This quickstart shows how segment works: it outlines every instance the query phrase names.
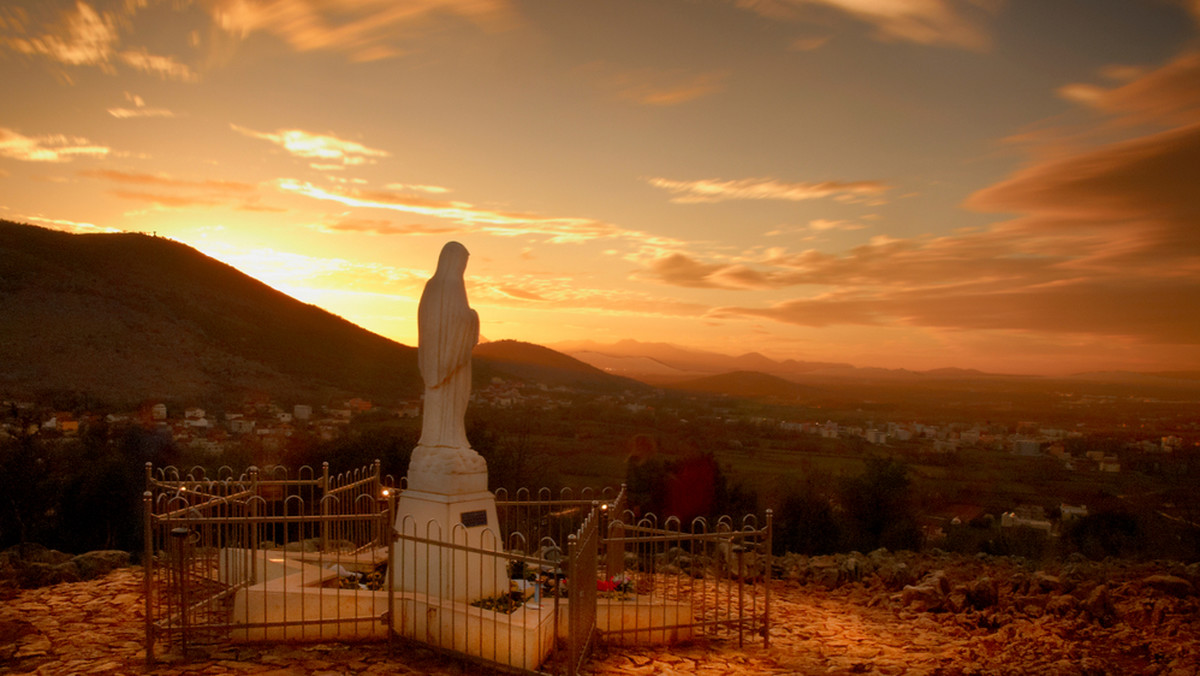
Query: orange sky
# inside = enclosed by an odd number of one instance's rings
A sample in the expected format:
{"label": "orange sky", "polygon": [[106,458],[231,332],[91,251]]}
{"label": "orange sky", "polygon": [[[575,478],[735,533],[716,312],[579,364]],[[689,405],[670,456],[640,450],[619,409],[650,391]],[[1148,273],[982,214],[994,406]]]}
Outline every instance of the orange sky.
{"label": "orange sky", "polygon": [[755,350],[774,357],[920,369],[954,366],[1004,372],[1060,374],[1088,370],[1200,370],[1200,41],[1200,3],[1193,0],[612,0],[597,3],[554,0],[17,0],[0,6],[0,217],[73,231],[145,231],[180,240],[298,297],[404,343],[415,344],[415,303],[445,240],[458,239],[472,252],[467,287],[487,337],[538,341],[648,339],[734,354]]}

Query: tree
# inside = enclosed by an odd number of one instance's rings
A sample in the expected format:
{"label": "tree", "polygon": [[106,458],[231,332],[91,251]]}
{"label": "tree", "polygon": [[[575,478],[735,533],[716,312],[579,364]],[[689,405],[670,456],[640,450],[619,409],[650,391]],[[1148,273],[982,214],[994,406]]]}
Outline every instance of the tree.
{"label": "tree", "polygon": [[911,502],[910,482],[905,465],[895,459],[876,456],[867,459],[862,475],[842,481],[840,500],[847,517],[850,530],[847,544],[861,551],[867,551],[882,547],[893,549],[917,549],[920,545],[920,533]]}
{"label": "tree", "polygon": [[773,548],[776,555],[788,552],[810,555],[826,554],[838,551],[842,538],[842,529],[835,516],[828,489],[828,477],[822,474],[810,475],[802,482],[784,487],[781,491],[782,497],[774,523]]}

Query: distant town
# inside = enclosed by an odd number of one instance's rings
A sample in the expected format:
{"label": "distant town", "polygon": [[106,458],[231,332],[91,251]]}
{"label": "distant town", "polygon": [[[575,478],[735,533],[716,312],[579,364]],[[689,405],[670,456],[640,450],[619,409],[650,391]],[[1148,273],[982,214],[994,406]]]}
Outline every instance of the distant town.
{"label": "distant town", "polygon": [[[101,420],[108,425],[135,424],[169,431],[176,443],[219,455],[226,443],[248,434],[265,440],[290,437],[301,428],[325,440],[334,440],[355,417],[368,412],[401,418],[419,418],[421,411],[421,399],[401,402],[398,406],[382,407],[357,397],[324,407],[302,402],[286,407],[264,396],[248,398],[239,410],[215,413],[198,406],[171,407],[161,402],[148,402],[136,410],[101,414],[48,409],[29,401],[3,401],[6,417],[0,427],[0,435],[36,434],[69,437],[79,435]],[[861,439],[869,445],[902,447],[922,455],[945,455],[966,447],[1008,452],[1017,456],[1048,456],[1061,460],[1066,470],[1121,472],[1124,453],[1093,451],[1074,456],[1065,441],[1082,438],[1090,431],[1080,424],[1074,429],[1046,427],[1033,422],[1012,426],[962,422],[930,424],[919,421],[885,421],[857,424],[739,414],[719,398],[710,398],[708,410],[693,408],[704,399],[690,396],[691,413],[718,417],[729,423],[739,423],[828,439]],[[591,397],[590,403],[618,407],[635,414],[654,410],[654,400],[662,398],[661,390],[652,395],[630,391],[619,394],[594,394],[564,386],[530,385],[495,377],[489,385],[472,394],[472,405],[497,409],[518,408],[548,411],[572,408],[580,404],[580,397]],[[1200,451],[1200,421],[1183,426],[1194,434],[1190,438],[1144,429],[1122,449],[1132,454],[1171,457]],[[28,420],[26,429],[21,430],[19,420]]]}
{"label": "distant town", "polygon": [[[600,393],[563,386],[553,387],[494,377],[490,383],[472,393],[472,406],[495,410],[510,409],[571,412],[582,418],[590,417],[588,411],[615,410],[627,415],[742,426],[769,433],[778,440],[810,438],[847,442],[900,454],[917,462],[953,455],[967,448],[1020,457],[1056,459],[1067,472],[1121,473],[1179,465],[1200,459],[1200,422],[1171,424],[1169,432],[1146,427],[1124,431],[1125,442],[1090,449],[1078,442],[1093,434],[1115,431],[1078,422],[1070,427],[1057,427],[1038,422],[1002,423],[863,420],[856,422],[799,418],[784,406],[768,407],[772,416],[729,397],[688,395],[659,390]],[[253,437],[263,452],[254,462],[268,465],[285,440],[300,432],[326,442],[339,438],[351,422],[367,414],[376,419],[418,419],[421,413],[420,398],[385,407],[356,396],[327,406],[301,402],[286,406],[263,395],[247,397],[240,407],[215,412],[196,405],[169,406],[161,401],[146,402],[135,410],[105,413],[48,409],[29,401],[5,401],[0,436],[38,435],[44,438],[75,438],[101,423],[111,431],[131,424],[169,434],[176,446],[192,450],[195,456],[220,456],[228,447]],[[1110,403],[1106,397],[1082,397],[1075,406]]]}

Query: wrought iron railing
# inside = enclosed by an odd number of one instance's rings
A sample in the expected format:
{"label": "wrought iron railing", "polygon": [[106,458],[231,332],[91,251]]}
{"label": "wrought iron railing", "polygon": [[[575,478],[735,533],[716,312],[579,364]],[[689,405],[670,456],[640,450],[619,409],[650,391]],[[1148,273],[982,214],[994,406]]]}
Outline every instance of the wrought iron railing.
{"label": "wrought iron railing", "polygon": [[224,467],[211,479],[202,469],[147,468],[145,511],[146,657],[151,664],[159,647],[188,652],[205,644],[251,641],[314,641],[347,640],[411,641],[508,670],[540,674],[578,674],[594,645],[724,636],[769,635],[771,512],[762,525],[749,516],[736,529],[731,519],[695,520],[684,529],[677,519],[636,518],[626,508],[624,489],[496,492],[496,528],[468,537],[464,527],[396,520],[397,504],[403,492],[376,464],[332,477],[326,464],[319,472],[306,467],[293,474],[282,468],[236,474]]}

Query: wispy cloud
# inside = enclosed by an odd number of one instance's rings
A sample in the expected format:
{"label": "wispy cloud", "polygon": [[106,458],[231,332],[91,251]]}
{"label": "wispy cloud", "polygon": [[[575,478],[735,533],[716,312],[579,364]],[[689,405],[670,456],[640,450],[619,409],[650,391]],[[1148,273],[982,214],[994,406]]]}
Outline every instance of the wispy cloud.
{"label": "wispy cloud", "polygon": [[729,71],[721,70],[697,73],[676,69],[661,69],[647,68],[627,69],[605,62],[594,62],[581,68],[582,72],[594,78],[599,88],[612,93],[616,98],[642,105],[657,106],[671,106],[685,103],[718,93],[724,90]]}
{"label": "wispy cloud", "polygon": [[436,194],[445,194],[451,192],[451,189],[445,187],[433,185],[413,184],[393,183],[385,185],[385,189],[399,191],[415,191]]}
{"label": "wispy cloud", "polygon": [[975,210],[1016,215],[989,227],[956,229],[950,236],[897,239],[881,236],[843,252],[769,250],[758,259],[745,261],[681,251],[642,260],[638,277],[672,285],[729,289],[794,290],[793,298],[764,305],[740,304],[713,309],[712,317],[766,319],[812,327],[842,324],[1006,333],[1064,341],[1105,339],[1131,346],[1154,345],[1195,355],[1200,343],[1200,326],[1187,310],[1200,304],[1200,240],[1194,232],[1200,208],[1200,122],[1192,111],[1200,105],[1192,83],[1198,65],[1190,52],[1157,69],[1122,74],[1120,87],[1073,94],[1072,98],[1109,117],[1094,121],[1076,139],[1094,139],[1112,135],[1114,121],[1131,131],[1148,122],[1166,129],[1087,147],[1057,143],[1040,148],[1036,160],[1007,178],[974,193],[964,205]]}
{"label": "wispy cloud", "polygon": [[143,47],[119,50],[121,39],[120,30],[143,4],[127,3],[123,12],[100,12],[82,0],[77,0],[73,9],[62,12],[58,22],[44,27],[46,32],[34,37],[24,37],[12,34],[0,35],[0,44],[20,53],[35,56],[43,56],[54,62],[68,66],[94,66],[110,74],[117,72],[113,62],[122,63],[135,70],[156,75],[162,78],[192,83],[199,79],[196,73],[173,57],[153,54]]}
{"label": "wispy cloud", "polygon": [[316,160],[311,166],[326,169],[360,165],[375,162],[374,158],[390,156],[388,152],[368,147],[357,142],[344,140],[331,135],[318,134],[296,129],[261,132],[236,125],[231,125],[232,129],[249,137],[268,141],[279,146],[289,153],[297,157]]}
{"label": "wispy cloud", "polygon": [[1170,224],[1194,234],[1194,220],[1200,213],[1200,198],[1195,187],[1200,184],[1200,122],[1191,125],[1037,163],[1018,172],[1008,179],[974,194],[966,203],[970,207],[987,211],[1014,211],[1034,213],[1044,217],[1074,220],[1082,226],[1134,220],[1143,226],[1152,223]]}
{"label": "wispy cloud", "polygon": [[113,233],[122,232],[121,229],[103,226],[99,226],[93,223],[74,221],[66,219],[54,218],[32,215],[23,215],[15,217],[19,220],[41,223],[51,226],[55,229],[75,233]]}
{"label": "wispy cloud", "polygon": [[81,0],[75,4],[74,12],[65,12],[59,25],[52,27],[51,31],[37,37],[25,38],[6,36],[3,41],[8,47],[24,54],[45,56],[59,63],[76,66],[83,65],[98,66],[111,71],[110,58],[119,39],[116,17],[100,13]]}
{"label": "wispy cloud", "polygon": [[[1070,83],[1057,90],[1062,97],[1110,115],[1125,124],[1140,124],[1149,123],[1172,126],[1188,124],[1200,119],[1200,51],[1187,51],[1159,68],[1146,72],[1122,70],[1120,79],[1126,80],[1125,84],[1112,88],[1086,83]],[[1101,74],[1113,79],[1114,71],[1106,69]]]}
{"label": "wispy cloud", "polygon": [[319,226],[322,230],[330,232],[341,232],[360,233],[374,235],[407,235],[450,234],[465,231],[464,227],[456,225],[444,226],[435,226],[417,223],[397,224],[387,220],[343,217],[328,221]]}
{"label": "wispy cloud", "polygon": [[190,188],[214,191],[240,193],[253,192],[256,188],[255,184],[234,181],[211,179],[193,180],[176,178],[165,174],[152,174],[105,169],[79,171],[80,175],[95,178],[100,178],[119,183],[180,188]]}
{"label": "wispy cloud", "polygon": [[835,196],[843,196],[854,199],[877,196],[890,189],[889,185],[877,180],[856,181],[786,182],[769,178],[753,178],[729,180],[719,179],[707,179],[683,181],[658,177],[646,178],[649,184],[680,196],[670,199],[676,203],[703,203],[733,200],[777,200],[800,201]]}
{"label": "wispy cloud", "polygon": [[174,113],[168,109],[144,107],[142,108],[110,108],[106,111],[112,116],[119,119],[142,118],[151,118],[155,117],[168,118],[174,117]]}
{"label": "wispy cloud", "polygon": [[510,285],[502,285],[494,287],[495,290],[511,298],[524,301],[543,302],[550,300],[538,294],[519,287]]}
{"label": "wispy cloud", "polygon": [[224,201],[211,197],[173,194],[126,190],[114,190],[111,194],[126,200],[146,203],[158,209],[178,209],[198,207],[211,207],[219,205]]}
{"label": "wispy cloud", "polygon": [[95,169],[78,172],[82,176],[108,181],[124,187],[113,190],[112,194],[124,200],[145,203],[159,210],[223,206],[227,205],[246,211],[282,211],[277,207],[260,204],[256,184],[216,179],[183,179],[164,174],[152,174],[104,169]]}
{"label": "wispy cloud", "polygon": [[278,187],[283,191],[316,199],[332,201],[351,207],[382,209],[448,220],[471,232],[481,232],[496,236],[545,236],[550,243],[575,243],[602,239],[625,238],[647,245],[662,246],[679,246],[678,241],[620,228],[614,225],[590,218],[544,216],[537,214],[478,207],[466,201],[448,201],[400,193],[339,188],[332,190],[317,187],[309,183],[290,180],[278,181]]}
{"label": "wispy cloud", "polygon": [[1041,288],[1017,288],[987,292],[928,290],[860,297],[835,295],[784,301],[765,308],[734,306],[713,309],[713,316],[761,317],[792,324],[817,327],[839,324],[916,326],[960,330],[1009,330],[1134,338],[1153,343],[1196,345],[1200,334],[1193,324],[1177,318],[1181,307],[1195,307],[1200,301],[1200,287],[1139,280],[1134,282],[1083,280]]}
{"label": "wispy cloud", "polygon": [[85,138],[60,134],[28,137],[8,128],[0,127],[0,156],[24,161],[39,162],[67,162],[79,157],[104,157],[112,153],[111,148],[93,143]]}
{"label": "wispy cloud", "polygon": [[485,29],[500,29],[510,24],[514,16],[508,0],[421,0],[414,2],[382,2],[378,0],[345,0],[331,4],[310,2],[306,0],[211,0],[204,4],[217,25],[228,33],[241,37],[260,31],[275,35],[297,51],[329,50],[346,53],[352,61],[363,62],[390,58],[406,53],[402,43],[417,22],[444,15],[466,19]]}
{"label": "wispy cloud", "polygon": [[861,230],[867,227],[861,224],[841,220],[825,219],[815,219],[810,221],[808,227],[814,231],[828,231],[832,230],[847,231]]}
{"label": "wispy cloud", "polygon": [[981,51],[989,46],[990,41],[982,20],[994,11],[998,2],[955,2],[951,0],[734,0],[736,5],[772,19],[787,20],[803,20],[810,11],[824,9],[842,13],[873,26],[875,39],[892,42],[897,41],[928,45],[941,45]]}
{"label": "wispy cloud", "polygon": [[473,276],[469,284],[472,303],[527,308],[544,306],[552,312],[592,313],[605,316],[619,315],[657,317],[671,316],[682,317],[701,317],[710,310],[709,306],[699,303],[684,301],[669,296],[652,294],[643,289],[626,290],[589,285],[586,275],[563,276],[539,274],[507,274],[495,277]]}
{"label": "wispy cloud", "polygon": [[109,108],[108,111],[110,115],[119,119],[124,119],[146,117],[163,117],[167,118],[174,117],[174,113],[168,109],[148,107],[142,97],[125,91],[124,97],[127,102],[133,105],[133,108]]}
{"label": "wispy cloud", "polygon": [[199,80],[199,76],[187,65],[179,63],[174,57],[150,54],[145,48],[121,51],[116,57],[122,62],[136,70],[158,76],[164,79],[185,82],[195,82]]}

